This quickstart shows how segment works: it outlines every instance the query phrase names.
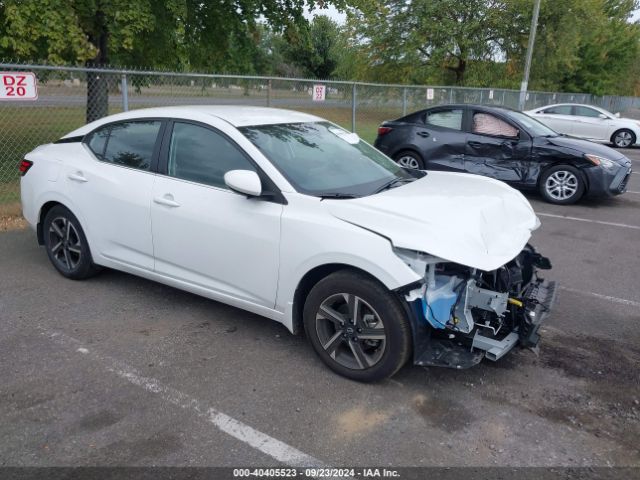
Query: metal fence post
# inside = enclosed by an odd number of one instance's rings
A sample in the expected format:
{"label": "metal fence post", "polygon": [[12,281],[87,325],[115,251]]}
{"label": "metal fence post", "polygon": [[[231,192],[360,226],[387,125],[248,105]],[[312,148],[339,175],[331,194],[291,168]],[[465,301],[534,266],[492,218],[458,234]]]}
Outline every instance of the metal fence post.
{"label": "metal fence post", "polygon": [[272,79],[269,79],[268,81],[267,94],[267,107],[270,107],[271,105],[272,86]]}
{"label": "metal fence post", "polygon": [[402,115],[405,116],[406,116],[407,108],[407,89],[405,86],[403,89],[402,112],[403,111]]}
{"label": "metal fence post", "polygon": [[129,110],[128,101],[128,92],[127,75],[122,73],[121,80],[122,104],[123,111],[125,111],[125,112]]}
{"label": "metal fence post", "polygon": [[353,83],[352,88],[352,132],[356,132],[356,83]]}

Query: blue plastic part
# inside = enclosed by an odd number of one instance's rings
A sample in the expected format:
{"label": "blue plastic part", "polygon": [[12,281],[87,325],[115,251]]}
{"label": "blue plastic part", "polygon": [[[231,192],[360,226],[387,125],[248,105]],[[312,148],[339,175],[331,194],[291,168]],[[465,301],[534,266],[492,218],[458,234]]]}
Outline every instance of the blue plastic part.
{"label": "blue plastic part", "polygon": [[435,286],[427,289],[425,296],[421,299],[422,303],[422,309],[424,317],[433,328],[440,329],[445,329],[447,323],[450,319],[452,309],[457,299],[457,295],[453,288],[455,280],[450,277],[444,276],[436,276],[435,281]]}

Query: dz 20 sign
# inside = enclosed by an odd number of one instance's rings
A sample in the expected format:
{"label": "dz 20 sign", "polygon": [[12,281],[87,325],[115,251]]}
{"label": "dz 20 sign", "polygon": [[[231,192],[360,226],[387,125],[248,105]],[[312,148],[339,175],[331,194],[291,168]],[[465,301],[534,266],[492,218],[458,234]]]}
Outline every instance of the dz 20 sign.
{"label": "dz 20 sign", "polygon": [[38,96],[36,78],[34,73],[28,72],[0,72],[0,100],[36,100]]}

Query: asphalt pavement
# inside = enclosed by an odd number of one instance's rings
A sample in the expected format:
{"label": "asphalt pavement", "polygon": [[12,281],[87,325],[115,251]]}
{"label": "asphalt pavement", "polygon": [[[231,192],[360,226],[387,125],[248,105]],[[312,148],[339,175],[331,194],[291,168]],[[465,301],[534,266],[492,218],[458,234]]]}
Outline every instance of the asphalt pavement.
{"label": "asphalt pavement", "polygon": [[563,207],[547,204],[536,195],[528,195],[543,224],[531,241],[555,266],[546,276],[561,283],[555,310],[545,326],[539,353],[518,349],[496,363],[486,361],[467,371],[407,366],[392,379],[376,385],[357,384],[333,374],[319,362],[303,337],[292,336],[284,327],[261,317],[127,274],[108,270],[83,283],[58,276],[29,229],[0,235],[0,466],[120,465],[243,466],[296,465],[366,466],[640,466],[640,371],[640,148],[627,152],[635,168],[626,195],[606,200],[586,200],[577,205]]}

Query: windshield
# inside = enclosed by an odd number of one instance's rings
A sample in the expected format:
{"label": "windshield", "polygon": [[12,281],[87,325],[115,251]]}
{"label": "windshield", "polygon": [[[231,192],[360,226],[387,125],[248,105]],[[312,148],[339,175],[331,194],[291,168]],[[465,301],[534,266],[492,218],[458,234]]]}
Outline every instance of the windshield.
{"label": "windshield", "polygon": [[361,140],[358,136],[328,122],[281,124],[244,127],[238,128],[280,171],[299,192],[317,196],[363,196],[370,195],[397,181],[410,181],[425,174],[423,172],[406,170],[377,150]]}
{"label": "windshield", "polygon": [[533,136],[539,136],[554,137],[559,134],[539,121],[521,112],[509,111],[508,115],[513,119],[526,127],[529,134]]}

